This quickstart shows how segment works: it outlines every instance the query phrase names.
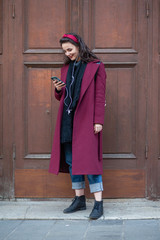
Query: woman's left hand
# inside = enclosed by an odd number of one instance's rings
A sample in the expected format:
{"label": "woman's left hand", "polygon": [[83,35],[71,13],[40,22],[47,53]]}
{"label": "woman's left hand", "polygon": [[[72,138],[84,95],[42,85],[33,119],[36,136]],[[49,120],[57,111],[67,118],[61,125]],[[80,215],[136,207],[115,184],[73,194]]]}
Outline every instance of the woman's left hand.
{"label": "woman's left hand", "polygon": [[96,134],[101,131],[102,131],[103,125],[99,124],[94,124],[94,133]]}

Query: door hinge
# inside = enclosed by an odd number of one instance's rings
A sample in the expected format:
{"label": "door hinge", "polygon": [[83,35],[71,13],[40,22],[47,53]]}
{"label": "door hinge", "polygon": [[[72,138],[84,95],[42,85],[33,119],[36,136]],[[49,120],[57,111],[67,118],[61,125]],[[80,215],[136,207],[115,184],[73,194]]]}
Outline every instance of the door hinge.
{"label": "door hinge", "polygon": [[148,154],[149,148],[147,144],[145,146],[145,158],[147,159],[148,158]]}
{"label": "door hinge", "polygon": [[12,155],[13,160],[17,159],[16,158],[16,144],[13,144],[12,149],[13,152]]}
{"label": "door hinge", "polygon": [[15,3],[13,3],[12,6],[12,18],[15,19]]}
{"label": "door hinge", "polygon": [[150,10],[149,1],[147,1],[146,4],[146,15],[148,19],[150,12]]}

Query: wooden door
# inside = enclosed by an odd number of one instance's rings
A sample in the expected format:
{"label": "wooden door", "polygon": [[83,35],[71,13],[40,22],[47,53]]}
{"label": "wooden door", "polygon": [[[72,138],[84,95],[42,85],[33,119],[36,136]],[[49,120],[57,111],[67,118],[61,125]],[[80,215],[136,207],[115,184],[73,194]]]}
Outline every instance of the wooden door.
{"label": "wooden door", "polygon": [[[70,197],[74,195],[71,186],[69,174],[60,174],[56,176],[48,173],[49,160],[58,106],[58,102],[54,99],[53,92],[54,90],[50,80],[51,75],[60,76],[60,69],[63,63],[63,54],[59,45],[59,40],[64,33],[74,31],[82,35],[89,46],[100,58],[104,62],[108,76],[107,80],[106,97],[107,103],[103,139],[104,172],[103,176],[104,186],[104,197],[110,198],[129,197],[146,197],[146,156],[145,152],[146,146],[146,94],[148,75],[148,20],[146,14],[146,1],[129,0],[46,0],[15,0],[14,37],[14,66],[15,136],[16,155],[15,162],[15,197]],[[87,188],[87,195],[90,196]]]}
{"label": "wooden door", "polygon": [[145,196],[145,173],[146,161],[145,157],[146,135],[146,93],[148,74],[147,58],[148,38],[147,31],[148,23],[145,8],[145,1],[122,1],[107,1],[92,1],[92,5],[90,9],[93,9],[90,14],[92,18],[92,28],[88,29],[90,37],[90,44],[95,53],[102,59],[106,66],[108,78],[107,79],[106,98],[107,102],[106,113],[106,117],[104,129],[103,147],[104,157],[104,170],[105,197],[141,197]]}

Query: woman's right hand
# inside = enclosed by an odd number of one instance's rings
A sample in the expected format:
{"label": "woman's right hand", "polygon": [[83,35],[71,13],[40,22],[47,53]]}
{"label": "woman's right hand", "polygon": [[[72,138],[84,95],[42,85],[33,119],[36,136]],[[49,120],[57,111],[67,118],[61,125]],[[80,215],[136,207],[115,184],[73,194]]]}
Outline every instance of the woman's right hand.
{"label": "woman's right hand", "polygon": [[59,91],[61,91],[64,86],[65,86],[64,83],[62,83],[58,81],[54,80],[53,83],[55,88]]}

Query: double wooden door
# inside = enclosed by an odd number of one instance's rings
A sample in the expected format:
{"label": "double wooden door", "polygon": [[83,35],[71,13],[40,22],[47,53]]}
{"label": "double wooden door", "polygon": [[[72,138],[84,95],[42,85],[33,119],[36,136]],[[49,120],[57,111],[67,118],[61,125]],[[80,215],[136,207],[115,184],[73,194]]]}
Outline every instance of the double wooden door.
{"label": "double wooden door", "polygon": [[[159,130],[158,124],[159,116],[158,111],[159,101],[158,88],[159,60],[158,25],[160,1],[156,0],[143,1],[133,0],[39,0],[9,0],[1,2],[0,10],[7,14],[1,20],[1,28],[8,25],[0,40],[5,39],[4,46],[0,45],[0,49],[6,48],[6,52],[2,51],[0,57],[4,71],[0,68],[2,77],[0,83],[1,87],[3,83],[3,93],[0,102],[1,111],[5,114],[0,119],[0,131],[4,132],[0,139],[0,162],[3,170],[1,176],[9,194],[16,197],[36,197],[40,198],[57,197],[70,197],[74,195],[71,186],[69,174],[60,174],[56,176],[48,173],[49,160],[58,107],[58,103],[54,97],[54,90],[50,78],[53,74],[60,77],[60,69],[63,64],[63,54],[58,41],[65,32],[77,32],[82,36],[87,44],[105,64],[107,74],[106,95],[106,112],[103,136],[103,147],[104,169],[103,179],[104,185],[104,197],[108,198],[131,197],[155,197],[160,196],[160,190],[158,193],[158,184],[160,180],[158,176],[159,166],[159,140],[158,136]],[[4,94],[7,88],[10,99]],[[8,107],[8,111],[2,107],[5,103]],[[88,198],[91,196],[87,187]],[[10,153],[7,155],[7,148]]]}

